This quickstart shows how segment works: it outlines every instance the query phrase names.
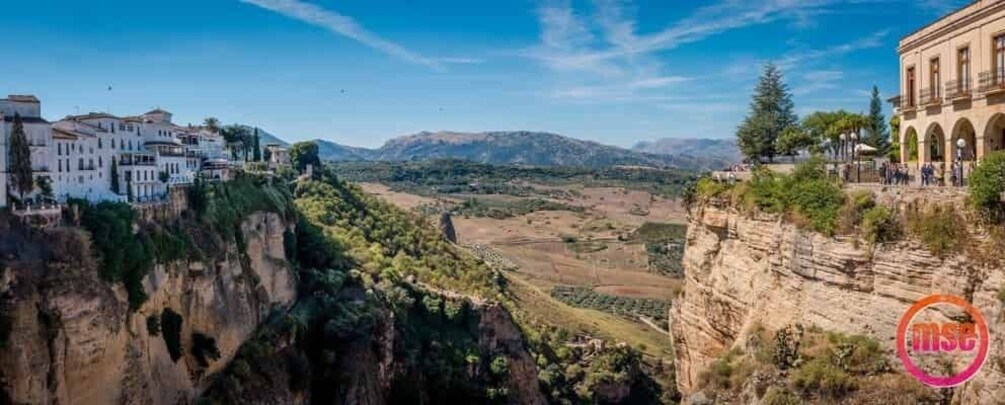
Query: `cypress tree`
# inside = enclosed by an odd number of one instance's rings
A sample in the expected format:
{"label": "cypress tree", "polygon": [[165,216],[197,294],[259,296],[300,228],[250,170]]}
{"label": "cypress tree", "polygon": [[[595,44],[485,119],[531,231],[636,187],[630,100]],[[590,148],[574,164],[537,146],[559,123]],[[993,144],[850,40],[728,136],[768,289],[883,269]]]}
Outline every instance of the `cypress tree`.
{"label": "cypress tree", "polygon": [[868,118],[868,125],[866,129],[865,139],[865,143],[878,149],[877,156],[884,156],[889,152],[890,146],[889,134],[886,120],[882,110],[882,101],[881,101],[878,88],[874,85],[872,92],[870,106],[870,112]]}
{"label": "cypress tree", "polygon": [[9,171],[11,184],[18,193],[20,198],[23,199],[25,193],[29,193],[33,190],[34,186],[30,149],[24,129],[22,120],[19,114],[15,113],[12,130],[8,146],[8,153]]}
{"label": "cypress tree", "polygon": [[262,159],[260,144],[260,138],[258,128],[254,128],[254,135],[253,144],[254,148],[253,153],[253,161],[260,162]]}
{"label": "cypress tree", "polygon": [[111,181],[110,188],[113,193],[118,194],[120,193],[120,188],[118,171],[117,160],[113,158],[111,164],[111,173],[110,177]]}
{"label": "cypress tree", "polygon": [[759,161],[763,157],[767,157],[771,162],[777,153],[775,148],[777,138],[788,128],[797,125],[798,119],[794,111],[794,105],[790,91],[784,81],[783,74],[775,65],[768,63],[764,67],[763,71],[755,88],[750,107],[750,112],[737,129],[737,141],[742,153],[749,159],[753,161]]}

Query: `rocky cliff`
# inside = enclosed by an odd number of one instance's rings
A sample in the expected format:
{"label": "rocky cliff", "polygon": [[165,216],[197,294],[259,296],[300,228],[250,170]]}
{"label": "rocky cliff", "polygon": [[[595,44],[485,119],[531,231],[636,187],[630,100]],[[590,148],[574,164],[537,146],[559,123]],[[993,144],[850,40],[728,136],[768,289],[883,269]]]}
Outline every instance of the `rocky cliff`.
{"label": "rocky cliff", "polygon": [[[1005,273],[977,257],[962,254],[943,258],[933,255],[920,243],[909,238],[896,243],[872,247],[853,238],[829,237],[803,230],[773,215],[742,213],[729,207],[706,204],[692,212],[684,257],[685,279],[684,294],[673,304],[671,330],[675,348],[678,387],[685,393],[694,393],[700,372],[731,348],[741,347],[753,330],[760,326],[775,331],[791,324],[814,325],[826,330],[871,336],[882,344],[895,368],[901,367],[893,352],[897,324],[901,315],[917,299],[930,294],[955,294],[966,298],[982,311],[989,324],[992,340],[989,360],[976,378],[954,392],[955,397],[963,403],[991,403],[1005,400],[1005,376],[1001,361],[1005,348],[1005,337],[995,333],[1004,327],[999,291],[1005,281]],[[947,197],[920,193],[916,195],[879,195],[879,201],[896,207]]]}
{"label": "rocky cliff", "polygon": [[[295,300],[295,281],[284,251],[283,234],[290,225],[275,213],[260,212],[249,215],[240,225],[243,252],[235,242],[205,261],[182,261],[155,264],[155,270],[142,281],[148,299],[136,312],[130,310],[123,287],[100,280],[88,233],[76,228],[56,229],[24,236],[26,240],[14,249],[7,240],[0,294],[12,330],[0,353],[0,380],[9,401],[19,403],[110,404],[170,404],[190,402],[208,383],[208,376],[225,366],[240,345],[247,339],[272,308],[286,306]],[[153,336],[148,322],[159,317],[166,308],[180,315],[182,357],[173,362],[162,333]],[[192,354],[192,336],[196,333],[213,338],[221,356],[203,367]]]}

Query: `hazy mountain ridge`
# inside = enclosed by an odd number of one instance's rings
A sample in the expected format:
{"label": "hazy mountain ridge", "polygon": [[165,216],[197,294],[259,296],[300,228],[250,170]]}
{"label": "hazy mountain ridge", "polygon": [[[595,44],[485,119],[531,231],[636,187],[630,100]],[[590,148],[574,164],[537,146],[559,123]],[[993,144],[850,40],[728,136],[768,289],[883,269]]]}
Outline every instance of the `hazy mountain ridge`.
{"label": "hazy mountain ridge", "polygon": [[634,151],[657,154],[680,155],[697,156],[713,160],[722,161],[726,164],[739,162],[743,159],[734,139],[683,138],[663,138],[652,141],[642,141],[637,143],[632,147]]}
{"label": "hazy mountain ridge", "polygon": [[[545,132],[517,131],[500,131],[472,133],[442,131],[438,132],[423,132],[391,139],[378,149],[371,149],[350,147],[324,140],[317,140],[322,159],[336,161],[358,161],[363,160],[400,161],[451,158],[491,164],[520,164],[542,166],[572,166],[601,167],[619,165],[630,165],[695,169],[714,169],[731,163],[732,159],[716,155],[707,157],[700,154],[676,153],[651,153],[647,151],[632,150]],[[702,146],[683,150],[702,151]],[[709,140],[686,140],[686,142]]]}

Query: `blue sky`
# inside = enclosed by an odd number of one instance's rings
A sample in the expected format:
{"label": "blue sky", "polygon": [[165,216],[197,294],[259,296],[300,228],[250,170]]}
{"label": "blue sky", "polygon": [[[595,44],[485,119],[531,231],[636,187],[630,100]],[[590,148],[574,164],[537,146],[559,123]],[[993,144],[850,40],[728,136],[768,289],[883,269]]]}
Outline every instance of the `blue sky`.
{"label": "blue sky", "polygon": [[746,112],[750,93],[763,62],[771,60],[783,67],[800,115],[822,108],[867,111],[871,85],[878,85],[886,98],[897,86],[897,39],[967,1],[963,0],[561,0],[438,1],[430,0],[178,0],[170,2],[49,0],[5,4],[0,23],[6,50],[0,69],[0,92],[37,94],[43,101],[43,114],[50,120],[78,112],[107,111],[125,116],[159,106],[174,112],[176,123],[197,123],[210,114],[224,121],[258,125],[290,141],[321,138],[355,146],[378,146],[389,138],[425,130],[541,130],[622,146],[664,137],[728,138]]}

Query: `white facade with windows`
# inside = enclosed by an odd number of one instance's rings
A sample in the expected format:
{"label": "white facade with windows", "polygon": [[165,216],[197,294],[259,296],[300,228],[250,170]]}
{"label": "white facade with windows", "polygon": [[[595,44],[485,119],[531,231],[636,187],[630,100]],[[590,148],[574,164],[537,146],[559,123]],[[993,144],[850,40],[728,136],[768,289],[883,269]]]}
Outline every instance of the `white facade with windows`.
{"label": "white facade with windows", "polygon": [[[220,159],[226,159],[222,137],[203,128],[177,126],[171,123],[172,114],[159,108],[139,116],[120,117],[105,113],[92,113],[67,117],[52,124],[41,117],[40,101],[32,96],[10,96],[0,100],[0,179],[0,190],[8,190],[0,198],[0,207],[7,206],[7,195],[18,195],[8,188],[9,178],[8,147],[15,114],[19,116],[23,124],[36,179],[47,176],[51,181],[52,197],[62,202],[69,198],[79,198],[94,201],[106,200],[144,202],[164,198],[170,185],[191,183],[199,173],[210,169],[210,161],[219,166]],[[26,199],[40,196],[37,180],[36,190],[25,194]]]}

